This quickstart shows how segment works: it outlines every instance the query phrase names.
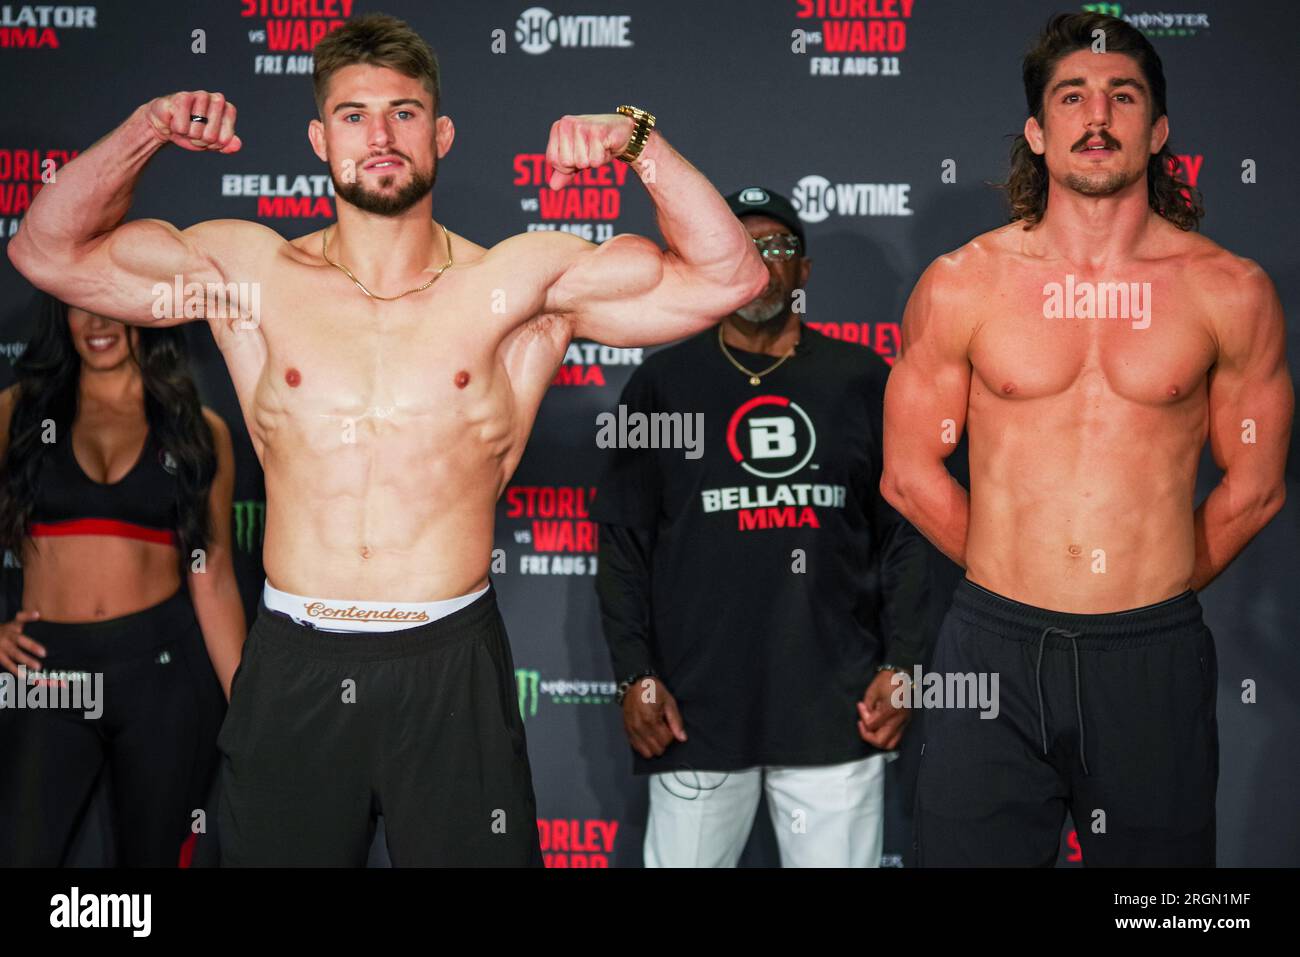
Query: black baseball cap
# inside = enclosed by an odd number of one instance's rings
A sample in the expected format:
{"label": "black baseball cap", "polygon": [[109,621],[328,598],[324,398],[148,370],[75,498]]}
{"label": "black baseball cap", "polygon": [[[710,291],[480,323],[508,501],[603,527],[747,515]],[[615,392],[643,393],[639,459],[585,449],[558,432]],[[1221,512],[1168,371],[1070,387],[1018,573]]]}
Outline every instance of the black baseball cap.
{"label": "black baseball cap", "polygon": [[776,220],[787,226],[800,241],[801,252],[806,253],[807,248],[802,224],[795,209],[789,200],[767,188],[758,186],[751,186],[740,189],[725,198],[732,212],[739,217],[746,215],[764,215]]}

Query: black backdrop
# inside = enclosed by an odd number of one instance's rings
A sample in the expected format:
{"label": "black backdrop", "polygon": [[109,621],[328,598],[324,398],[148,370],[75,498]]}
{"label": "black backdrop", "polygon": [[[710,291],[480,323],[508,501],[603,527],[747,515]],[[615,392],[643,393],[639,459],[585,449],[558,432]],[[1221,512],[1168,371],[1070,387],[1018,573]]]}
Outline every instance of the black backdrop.
{"label": "black backdrop", "polygon": [[[618,231],[657,235],[644,191],[619,163],[562,196],[550,196],[536,170],[551,122],[564,113],[607,112],[626,101],[656,112],[664,135],[724,191],[758,182],[795,197],[804,213],[814,266],[808,290],[808,322],[893,358],[905,296],[928,261],[1006,219],[1000,196],[987,185],[1005,175],[1008,138],[1025,119],[1018,61],[1031,36],[1053,11],[1087,8],[1123,15],[1150,34],[1166,65],[1174,151],[1187,156],[1208,205],[1205,233],[1267,269],[1292,315],[1300,298],[1294,181],[1300,99],[1291,4],[1231,0],[1075,5],[1039,0],[712,0],[708,3],[553,0],[544,3],[390,0],[379,8],[340,0],[211,0],[200,4],[116,0],[79,6],[5,5],[0,11],[0,245],[12,236],[39,181],[41,159],[61,165],[150,98],[180,89],[222,90],[238,107],[243,150],[234,156],[160,152],[140,182],[131,217],[160,217],[183,227],[212,218],[257,218],[293,238],[332,219],[333,192],[304,135],[312,112],[310,46],[337,17],[380,9],[408,20],[437,50],[443,71],[443,107],[459,131],[435,189],[436,216],[485,246],[528,228],[571,228],[598,241]],[[632,778],[599,626],[583,497],[600,473],[594,416],[611,407],[642,353],[578,343],[545,400],[528,450],[497,513],[498,586],[513,641],[548,863],[558,866],[638,865],[645,817],[645,784]],[[1300,774],[1294,741],[1300,729],[1299,605],[1294,587],[1300,543],[1296,456],[1291,455],[1286,508],[1202,598],[1219,647],[1221,758],[1219,858],[1221,865],[1294,864],[1300,845]],[[235,433],[237,572],[251,614],[262,579],[263,485],[227,374],[205,326],[187,327],[202,395]],[[5,259],[0,264],[0,347],[11,360],[21,351],[30,327],[32,290]],[[909,748],[889,772],[886,864],[904,861],[913,763]],[[763,812],[743,862],[769,863],[776,859]],[[936,557],[935,620],[945,608],[957,569]],[[103,808],[97,808],[80,859],[99,860]],[[1202,498],[1218,479],[1206,455],[1197,488]],[[18,572],[6,556],[9,618]],[[1258,685],[1258,704],[1241,702],[1244,680]],[[1293,370],[1300,345],[1294,326],[1287,341]],[[791,49],[805,30],[806,53]],[[1061,859],[1078,858],[1066,840]]]}

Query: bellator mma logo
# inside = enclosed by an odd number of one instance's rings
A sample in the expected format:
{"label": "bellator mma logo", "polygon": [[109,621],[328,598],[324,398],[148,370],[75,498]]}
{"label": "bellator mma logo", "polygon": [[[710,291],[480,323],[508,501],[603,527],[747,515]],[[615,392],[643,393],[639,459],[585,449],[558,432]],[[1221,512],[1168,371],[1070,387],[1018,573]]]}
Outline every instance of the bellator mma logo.
{"label": "bellator mma logo", "polygon": [[96,6],[78,5],[5,5],[0,8],[0,48],[60,48],[60,41],[55,29],[97,29],[97,10]]}
{"label": "bellator mma logo", "polygon": [[[734,461],[751,474],[764,479],[783,479],[807,467],[816,447],[816,433],[810,418],[798,404],[782,396],[766,395],[756,397],[742,404],[731,417],[726,434],[727,447]],[[704,489],[699,493],[703,513],[735,513],[737,531],[748,531],[787,528],[822,527],[816,508],[846,508],[847,488],[836,483],[777,483]]]}
{"label": "bellator mma logo", "polygon": [[[800,470],[809,462],[816,446],[816,434],[811,420],[798,404],[784,397],[769,395],[753,398],[739,407],[730,419],[726,435],[727,447],[733,459],[751,474],[763,478],[783,478]],[[748,456],[742,451],[740,439],[743,434],[748,440]]]}
{"label": "bellator mma logo", "polygon": [[551,384],[555,386],[603,386],[607,385],[604,366],[639,366],[643,360],[643,350],[639,348],[626,348],[612,347],[585,341],[574,341],[568,346],[565,357]]}
{"label": "bellator mma logo", "polygon": [[326,174],[226,174],[221,177],[221,194],[223,198],[256,197],[256,217],[260,219],[333,218],[335,213],[330,201],[335,197],[335,190],[330,176]]}

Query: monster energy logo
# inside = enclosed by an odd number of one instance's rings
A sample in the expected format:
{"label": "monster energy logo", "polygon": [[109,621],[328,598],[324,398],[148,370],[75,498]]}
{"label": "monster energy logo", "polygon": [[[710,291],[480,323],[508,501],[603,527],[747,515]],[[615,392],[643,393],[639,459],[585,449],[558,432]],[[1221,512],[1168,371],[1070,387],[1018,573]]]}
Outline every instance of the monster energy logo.
{"label": "monster energy logo", "polygon": [[261,500],[241,500],[233,503],[236,540],[237,546],[246,552],[252,553],[255,542],[260,547],[264,535],[266,503]]}
{"label": "monster energy logo", "polygon": [[1195,36],[1200,28],[1208,30],[1210,26],[1207,13],[1187,13],[1143,12],[1124,15],[1120,3],[1088,3],[1080,5],[1084,11],[1107,15],[1120,19],[1149,36]]}
{"label": "monster energy logo", "polygon": [[525,669],[515,669],[515,675],[518,693],[518,701],[521,717],[535,716],[537,712],[538,698],[538,691],[540,680],[540,671]]}

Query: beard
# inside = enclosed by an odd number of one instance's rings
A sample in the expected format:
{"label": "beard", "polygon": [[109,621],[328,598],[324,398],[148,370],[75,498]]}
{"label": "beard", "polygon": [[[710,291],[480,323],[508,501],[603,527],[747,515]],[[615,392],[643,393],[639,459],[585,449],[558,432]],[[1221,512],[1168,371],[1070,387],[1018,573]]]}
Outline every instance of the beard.
{"label": "beard", "polygon": [[784,314],[788,304],[786,296],[781,295],[779,289],[771,296],[762,296],[735,310],[737,316],[746,321],[756,325],[766,324]]}
{"label": "beard", "polygon": [[[1088,174],[1073,172],[1067,175],[1065,182],[1070,189],[1083,196],[1110,196],[1120,191],[1140,178],[1145,170],[1139,170],[1133,173],[1121,170]],[[1107,129],[1103,128],[1096,131],[1090,131],[1081,136],[1071,147],[1071,153],[1085,149],[1089,141],[1095,138],[1101,140],[1101,144],[1108,149],[1117,151],[1122,149],[1121,142]]]}
{"label": "beard", "polygon": [[411,166],[411,180],[394,194],[373,192],[360,182],[341,183],[331,170],[331,175],[337,196],[363,211],[384,216],[394,216],[403,213],[430,193],[436,181],[437,163],[435,159],[428,176]]}
{"label": "beard", "polygon": [[1089,175],[1072,173],[1066,177],[1066,185],[1073,191],[1086,196],[1110,196],[1120,191],[1138,179],[1141,173],[1135,176],[1122,171],[1117,171]]}

